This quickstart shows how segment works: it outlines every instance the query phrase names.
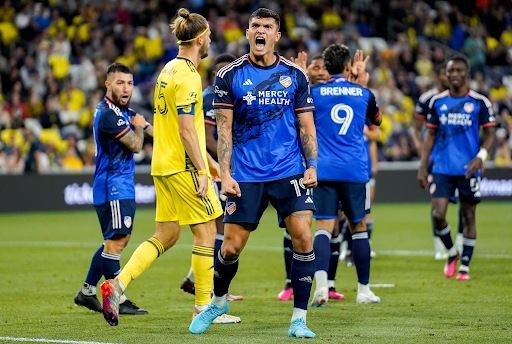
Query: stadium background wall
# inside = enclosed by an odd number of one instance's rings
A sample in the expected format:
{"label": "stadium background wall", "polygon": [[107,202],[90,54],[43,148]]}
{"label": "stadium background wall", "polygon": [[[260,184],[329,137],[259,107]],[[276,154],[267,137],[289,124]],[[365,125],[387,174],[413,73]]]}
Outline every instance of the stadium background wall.
{"label": "stadium background wall", "polygon": [[[87,174],[59,174],[37,175],[0,175],[0,213],[41,211],[72,210],[92,210],[92,189],[93,173]],[[417,170],[412,163],[384,163],[379,165],[379,172],[377,176],[375,203],[428,202],[429,198],[428,193],[418,187],[416,178]],[[494,168],[487,168],[481,183],[481,191],[484,200],[501,201],[512,201],[512,169]],[[135,175],[137,208],[155,207],[155,192],[152,179],[148,170],[138,170]]]}

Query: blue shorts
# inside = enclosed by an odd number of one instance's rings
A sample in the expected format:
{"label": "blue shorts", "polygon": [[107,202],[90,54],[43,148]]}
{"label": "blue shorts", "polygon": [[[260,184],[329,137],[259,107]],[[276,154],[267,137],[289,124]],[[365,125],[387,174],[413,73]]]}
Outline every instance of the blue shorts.
{"label": "blue shorts", "polygon": [[[284,219],[295,212],[305,210],[311,210],[315,212],[315,206],[313,202],[313,194],[311,189],[306,189],[302,183],[303,175],[299,174],[276,181],[262,182],[239,182],[242,197],[228,198],[226,203],[223,222],[240,224],[245,223],[254,224],[255,230],[264,211],[267,208],[269,200],[277,211],[279,218]],[[284,221],[280,221],[280,227],[285,227]]]}
{"label": "blue shorts", "polygon": [[116,234],[131,234],[133,226],[136,205],[134,199],[124,199],[122,200],[114,200],[95,207],[103,234],[105,240],[109,239]]}
{"label": "blue shorts", "polygon": [[481,177],[474,177],[470,179],[466,179],[465,176],[453,176],[438,174],[433,174],[434,179],[430,186],[429,190],[432,198],[446,198],[450,199],[454,194],[456,189],[458,189],[461,202],[465,203],[476,204],[481,201],[480,184]]}
{"label": "blue shorts", "polygon": [[[429,185],[429,190],[430,188],[434,182],[433,173],[433,168],[434,164],[433,162],[429,162],[428,166],[427,164],[427,169]],[[455,196],[455,190],[454,192],[449,198],[449,202],[456,204],[457,202],[457,200]]]}
{"label": "blue shorts", "polygon": [[370,211],[371,206],[370,191],[369,183],[330,181],[319,181],[319,185],[315,189],[315,203],[318,210],[314,217],[317,219],[336,219],[338,216],[338,211],[341,202],[342,209],[350,222],[355,223],[361,222]]}

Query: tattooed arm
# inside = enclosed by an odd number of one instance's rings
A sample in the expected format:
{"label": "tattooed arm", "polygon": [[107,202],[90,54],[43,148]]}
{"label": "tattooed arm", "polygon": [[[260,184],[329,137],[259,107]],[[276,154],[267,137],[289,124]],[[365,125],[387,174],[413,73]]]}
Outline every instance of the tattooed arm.
{"label": "tattooed arm", "polygon": [[304,185],[309,188],[315,187],[317,186],[316,167],[316,162],[318,155],[318,151],[316,135],[316,130],[313,116],[313,112],[298,113],[298,117],[300,128],[300,133],[301,143],[307,163],[307,169],[304,175]]}
{"label": "tattooed arm", "polygon": [[231,176],[231,165],[233,145],[232,138],[233,110],[227,109],[215,109],[215,113],[217,121],[218,133],[218,160],[220,167],[220,171],[222,182],[222,188],[221,193],[229,197],[241,196],[239,185]]}
{"label": "tattooed arm", "polygon": [[144,132],[145,120],[143,116],[137,114],[131,118],[131,123],[134,127],[134,130],[129,130],[126,135],[125,135],[118,140],[127,148],[131,151],[138,154],[141,150],[144,142]]}
{"label": "tattooed arm", "polygon": [[144,134],[149,137],[153,137],[153,127],[150,123],[146,122],[146,127],[144,129]]}

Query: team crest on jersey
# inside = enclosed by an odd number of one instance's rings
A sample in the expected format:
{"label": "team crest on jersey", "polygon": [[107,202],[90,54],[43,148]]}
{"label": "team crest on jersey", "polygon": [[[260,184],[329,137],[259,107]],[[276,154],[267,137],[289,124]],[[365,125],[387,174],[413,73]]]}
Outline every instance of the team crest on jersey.
{"label": "team crest on jersey", "polygon": [[281,85],[282,85],[286,88],[289,87],[292,83],[292,81],[290,77],[288,76],[281,76],[279,81]]}
{"label": "team crest on jersey", "polygon": [[124,223],[127,228],[130,228],[132,224],[132,218],[129,216],[125,216],[124,219]]}
{"label": "team crest on jersey", "polygon": [[230,215],[232,215],[236,210],[236,203],[232,202],[227,202],[226,205],[226,212]]}
{"label": "team crest on jersey", "polygon": [[464,109],[468,114],[472,112],[473,112],[474,108],[474,104],[470,102],[466,102],[464,105]]}

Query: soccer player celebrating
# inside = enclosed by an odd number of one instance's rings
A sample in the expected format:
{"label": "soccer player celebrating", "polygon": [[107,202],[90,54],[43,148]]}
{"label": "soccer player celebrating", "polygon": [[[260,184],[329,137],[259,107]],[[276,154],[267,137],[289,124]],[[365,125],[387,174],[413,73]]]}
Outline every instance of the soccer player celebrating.
{"label": "soccer player celebrating", "polygon": [[[366,88],[349,81],[353,74],[348,46],[332,43],[323,53],[325,67],[332,77],[326,84],[313,86],[312,91],[316,105],[315,124],[318,129],[318,174],[319,184],[315,191],[317,229],[315,234],[314,249],[316,256],[316,289],[311,304],[315,306],[321,306],[328,302],[328,270],[330,258],[330,240],[338,215],[338,208],[341,201],[348,223],[348,227],[352,235],[352,251],[358,279],[357,303],[377,303],[381,300],[369,289],[370,263],[370,247],[365,218],[370,208],[368,161],[368,153],[364,144],[364,127],[367,119],[378,126],[382,120],[373,93]],[[362,69],[358,74],[360,84],[366,84],[369,76]]]}
{"label": "soccer player celebrating", "polygon": [[[435,87],[424,93],[420,96],[415,108],[414,119],[414,140],[417,151],[421,156],[422,148],[422,132],[429,109],[430,100],[435,96],[449,88],[448,80],[446,74],[446,65],[442,64],[436,68],[436,71],[438,79],[436,87]],[[443,260],[447,258],[444,245],[443,243],[436,233],[433,219],[431,220],[434,242],[434,256],[436,260]],[[462,207],[459,205],[459,219],[458,232],[455,245],[460,253],[461,252],[462,244],[462,234],[463,230],[462,217]],[[433,179],[432,174],[432,169],[434,162],[435,150],[433,150],[430,157],[429,164],[427,165],[428,177],[429,182],[432,183]],[[452,195],[449,202],[456,203],[456,198]],[[431,212],[431,219],[432,217],[432,210]]]}
{"label": "soccer player celebrating", "polygon": [[207,57],[210,40],[210,31],[208,23],[204,17],[198,14],[191,14],[185,9],[179,9],[177,19],[170,25],[178,39],[179,49],[178,57],[167,63],[159,75],[155,89],[154,150],[151,168],[156,190],[156,231],[153,237],[142,243],[136,250],[122,271],[116,279],[106,281],[102,284],[103,306],[103,314],[107,322],[113,326],[118,324],[118,304],[119,296],[132,280],[136,279],[155,260],[176,243],[180,235],[181,225],[190,225],[193,234],[192,263],[195,279],[195,303],[194,314],[204,310],[210,302],[213,274],[213,255],[215,236],[215,225],[214,220],[222,214],[220,203],[211,185],[211,180],[208,170],[209,166],[213,175],[218,175],[218,166],[206,152],[204,117],[202,106],[202,92],[201,79],[196,69],[201,59]]}
{"label": "soccer player celebrating", "polygon": [[[445,276],[449,278],[455,274],[457,261],[461,259],[457,280],[469,280],[469,266],[472,256],[476,240],[475,209],[481,199],[480,188],[481,168],[494,139],[495,119],[490,101],[482,95],[469,89],[468,85],[469,69],[469,64],[465,57],[457,56],[448,61],[446,72],[449,84],[449,89],[433,97],[430,102],[427,123],[428,130],[424,140],[420,166],[418,173],[418,181],[421,187],[430,190],[432,209],[432,215],[436,232],[441,239],[448,251],[448,258],[445,265],[444,272]],[[463,239],[462,260],[451,238],[450,227],[446,220],[446,213],[449,199],[454,193],[455,189],[459,189],[459,196],[462,207],[463,225]],[[433,182],[429,187],[427,167],[428,159],[433,149],[436,153],[433,169]],[[479,132],[480,126],[482,126],[486,136],[481,150]]]}
{"label": "soccer player celebrating", "polygon": [[[214,94],[214,84],[207,87],[203,92],[203,110],[205,118],[205,126],[206,148],[208,153],[216,160],[218,159],[217,154],[217,130],[216,119],[213,107]],[[217,232],[215,240],[214,257],[217,256],[224,239],[224,232],[223,215],[222,215],[216,219],[216,226]],[[221,54],[216,57],[213,64],[214,68],[211,73],[215,76],[219,70],[235,60],[236,59],[232,54],[224,53],[226,54]],[[192,267],[191,267],[187,276],[182,283],[180,287],[183,290],[191,294],[195,294],[194,276]],[[214,186],[215,191],[221,202],[222,208],[224,208],[226,196],[220,196],[220,182],[216,182]],[[228,301],[236,301],[243,300],[243,296],[227,294]],[[216,321],[220,320],[218,317]]]}
{"label": "soccer player celebrating", "polygon": [[[269,200],[276,209],[292,238],[294,250],[291,277],[294,293],[294,308],[288,337],[316,337],[306,326],[307,303],[309,299],[315,266],[315,259],[311,237],[311,224],[314,207],[310,188],[316,186],[317,145],[313,116],[314,104],[309,91],[308,78],[302,69],[274,52],[274,45],[281,38],[279,14],[261,7],[251,14],[246,34],[251,51],[217,73],[214,105],[218,127],[218,151],[222,182],[222,193],[228,196],[225,214],[225,235],[221,250],[215,261],[214,296],[208,308],[194,319],[190,327],[191,333],[201,333],[206,331],[215,317],[226,312],[229,306],[226,298],[229,286],[238,269],[238,259],[252,231],[256,229]],[[300,140],[294,123],[297,116],[299,120],[300,130]],[[304,165],[299,142],[302,146],[307,162],[307,169]]]}
{"label": "soccer player celebrating", "polygon": [[[104,238],[104,242],[97,250],[93,256],[84,285],[76,295],[74,300],[77,305],[86,307],[96,312],[102,312],[102,307],[96,296],[96,286],[103,275],[107,279],[115,278],[121,272],[120,263],[121,252],[129,241],[134,222],[135,207],[134,164],[133,153],[138,153],[142,147],[145,133],[152,137],[152,126],[146,122],[145,118],[128,108],[133,89],[133,74],[131,68],[121,63],[114,63],[108,67],[105,85],[107,89],[106,95],[96,107],[94,123],[94,136],[96,148],[96,155],[95,159],[96,167],[93,184],[93,201],[98,217]],[[148,314],[146,310],[139,308],[122,293],[118,310],[120,314]]]}

